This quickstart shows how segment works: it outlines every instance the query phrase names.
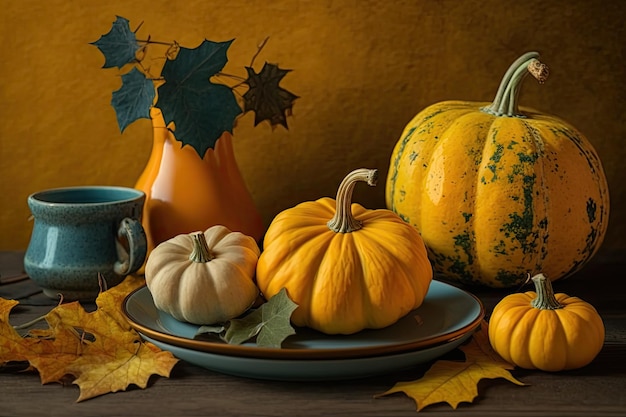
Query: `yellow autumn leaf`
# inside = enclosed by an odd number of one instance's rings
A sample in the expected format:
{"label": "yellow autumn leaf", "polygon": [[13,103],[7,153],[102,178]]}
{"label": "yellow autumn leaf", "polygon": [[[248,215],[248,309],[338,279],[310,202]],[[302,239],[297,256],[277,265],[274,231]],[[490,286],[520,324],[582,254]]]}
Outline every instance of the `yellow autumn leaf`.
{"label": "yellow autumn leaf", "polygon": [[38,349],[23,342],[24,340],[13,327],[9,321],[9,316],[12,309],[19,303],[15,300],[9,300],[0,298],[0,365],[14,361],[25,361],[31,353],[33,349]]}
{"label": "yellow autumn leaf", "polygon": [[38,343],[40,346],[36,354],[32,354],[28,356],[28,361],[32,367],[38,370],[42,384],[58,382],[67,374],[66,368],[71,363],[79,356],[82,350],[82,341],[80,336],[76,330],[72,329],[42,330],[37,329],[29,332],[29,337],[25,339],[25,342]]}
{"label": "yellow autumn leaf", "polygon": [[81,351],[81,341],[75,329],[32,329],[26,337],[22,337],[9,322],[9,313],[13,306],[18,305],[17,301],[0,298],[0,365],[9,362],[28,362],[31,368],[38,370],[42,384],[60,381],[67,373],[66,366],[77,358]]}
{"label": "yellow autumn leaf", "polygon": [[121,284],[99,294],[96,300],[97,310],[88,313],[78,301],[59,305],[43,316],[48,324],[48,329],[32,329],[26,337],[21,337],[9,323],[9,312],[17,302],[0,298],[0,365],[12,361],[26,361],[39,372],[42,383],[59,381],[67,375],[75,376],[74,383],[80,387],[78,402],[111,392],[122,391],[132,384],[144,389],[151,375],[155,374],[168,377],[172,368],[178,361],[170,352],[162,351],[151,343],[144,342],[138,333],[130,327],[121,310],[123,299],[133,290],[144,284],[144,279],[128,276]]}
{"label": "yellow autumn leaf", "polygon": [[178,361],[171,353],[162,351],[148,343],[144,343],[138,333],[131,328],[121,311],[122,301],[130,291],[143,284],[143,280],[130,277],[121,284],[101,293],[96,300],[97,310],[87,313],[79,303],[70,303],[59,306],[47,315],[47,320],[51,328],[61,329],[80,328],[84,336],[84,346],[79,357],[67,365],[66,372],[76,377],[73,383],[81,387],[78,402],[104,394],[124,390],[131,384],[145,388],[151,375],[155,374],[168,377],[173,366]]}
{"label": "yellow autumn leaf", "polygon": [[108,315],[123,328],[130,330],[131,327],[122,312],[122,304],[129,293],[145,284],[145,279],[141,277],[131,275],[126,277],[124,281],[116,286],[106,291],[100,293],[96,300],[96,304],[100,312]]}
{"label": "yellow autumn leaf", "polygon": [[447,403],[455,410],[461,402],[471,403],[478,395],[478,383],[483,379],[489,379],[502,378],[521,386],[526,385],[513,377],[508,370],[515,368],[500,358],[492,349],[488,341],[487,328],[487,323],[483,322],[480,330],[475,333],[469,343],[460,347],[466,357],[464,362],[443,360],[439,360],[418,380],[406,382],[399,382],[386,392],[374,396],[379,397],[401,392],[414,399],[418,412],[429,405],[443,402]]}
{"label": "yellow autumn leaf", "polygon": [[[78,402],[111,392],[124,391],[131,383],[143,389],[147,387],[150,376],[155,374],[161,376],[168,377],[173,366],[178,361],[169,352],[161,351],[152,344],[138,342],[133,345],[114,344],[117,342],[110,340],[111,345],[106,352],[86,353],[67,367],[68,372],[76,376],[73,383],[81,387]],[[98,366],[94,366],[94,361],[99,361]],[[128,350],[132,345],[135,349],[134,351]]]}

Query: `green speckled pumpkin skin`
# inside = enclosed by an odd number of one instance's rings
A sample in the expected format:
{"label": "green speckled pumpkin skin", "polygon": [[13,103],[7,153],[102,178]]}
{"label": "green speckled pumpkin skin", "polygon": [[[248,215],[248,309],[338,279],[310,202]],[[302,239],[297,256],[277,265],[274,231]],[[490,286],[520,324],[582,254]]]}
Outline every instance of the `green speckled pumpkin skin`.
{"label": "green speckled pumpkin skin", "polygon": [[482,110],[490,103],[447,101],[430,106],[418,114],[406,127],[392,153],[386,187],[386,206],[420,231],[436,272],[464,284],[481,284],[493,287],[509,287],[519,285],[530,275],[542,272],[551,280],[562,278],[580,269],[598,250],[606,233],[609,215],[609,198],[608,187],[600,159],[592,146],[580,132],[559,118],[522,108],[523,117],[491,114]]}

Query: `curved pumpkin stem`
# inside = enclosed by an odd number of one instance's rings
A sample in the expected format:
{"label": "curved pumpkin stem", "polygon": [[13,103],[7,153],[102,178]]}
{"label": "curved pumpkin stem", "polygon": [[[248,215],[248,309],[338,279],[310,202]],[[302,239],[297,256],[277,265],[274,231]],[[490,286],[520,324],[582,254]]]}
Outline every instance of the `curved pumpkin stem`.
{"label": "curved pumpkin stem", "polygon": [[564,308],[558,301],[555,296],[551,282],[544,274],[538,274],[533,277],[532,280],[535,286],[537,297],[531,301],[531,305],[535,308],[546,310],[554,310]]}
{"label": "curved pumpkin stem", "polygon": [[328,227],[335,232],[340,233],[347,233],[355,231],[362,227],[362,223],[353,216],[351,210],[353,190],[357,182],[362,181],[366,182],[370,186],[375,186],[378,178],[378,170],[361,168],[353,171],[345,177],[339,186],[336,199],[336,209],[335,214],[331,220],[327,223]]}
{"label": "curved pumpkin stem", "polygon": [[195,232],[190,235],[192,239],[193,247],[192,253],[190,254],[189,259],[194,262],[199,263],[206,263],[210,261],[215,258],[214,254],[210,250],[207,243],[206,238],[203,232]]}
{"label": "curved pumpkin stem", "polygon": [[483,111],[497,116],[524,117],[519,113],[518,106],[518,98],[522,82],[528,73],[532,75],[541,83],[545,82],[549,74],[548,67],[538,60],[539,54],[536,52],[528,52],[520,57],[509,67],[502,80],[492,104],[481,109]]}

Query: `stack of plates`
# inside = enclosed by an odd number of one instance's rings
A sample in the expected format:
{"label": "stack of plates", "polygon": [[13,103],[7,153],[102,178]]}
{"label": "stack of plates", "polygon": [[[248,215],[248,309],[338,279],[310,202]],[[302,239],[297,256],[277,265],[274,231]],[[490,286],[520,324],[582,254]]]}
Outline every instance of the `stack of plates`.
{"label": "stack of plates", "polygon": [[283,343],[281,348],[262,348],[253,343],[231,345],[215,339],[195,338],[199,326],[178,321],[168,314],[158,310],[147,287],[143,287],[130,294],[124,302],[123,310],[132,327],[146,340],[190,363],[225,374],[262,379],[311,381],[322,380],[352,379],[393,372],[432,360],[452,350],[468,339],[480,324],[484,316],[483,304],[473,295],[449,284],[433,280],[423,304],[391,326],[377,330],[367,330],[351,335],[326,335],[307,328],[296,328],[296,335],[289,336]]}

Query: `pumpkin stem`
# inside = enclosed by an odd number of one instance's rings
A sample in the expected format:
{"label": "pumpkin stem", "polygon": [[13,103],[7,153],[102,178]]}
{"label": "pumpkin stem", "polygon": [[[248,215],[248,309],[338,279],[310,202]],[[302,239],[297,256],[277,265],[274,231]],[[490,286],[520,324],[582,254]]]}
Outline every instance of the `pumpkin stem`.
{"label": "pumpkin stem", "polygon": [[481,109],[483,111],[497,116],[520,117],[525,117],[519,113],[518,104],[518,99],[521,86],[523,80],[529,73],[541,83],[545,82],[549,74],[548,67],[538,60],[539,54],[536,52],[528,52],[520,57],[509,67],[502,80],[492,104]]}
{"label": "pumpkin stem", "polygon": [[533,277],[532,280],[535,286],[537,297],[531,301],[531,305],[535,308],[546,310],[554,310],[563,308],[563,305],[559,303],[555,296],[551,282],[544,274],[538,274]]}
{"label": "pumpkin stem", "polygon": [[207,243],[206,238],[203,232],[196,232],[191,234],[192,241],[193,245],[193,250],[189,257],[193,262],[202,263],[206,263],[210,261],[215,258],[214,254],[210,250]]}
{"label": "pumpkin stem", "polygon": [[335,214],[331,220],[326,225],[333,231],[339,233],[347,233],[359,230],[362,226],[361,222],[354,217],[351,211],[353,189],[358,181],[364,181],[370,186],[375,186],[378,178],[378,170],[361,168],[353,171],[346,176],[339,186],[336,199],[336,207]]}

